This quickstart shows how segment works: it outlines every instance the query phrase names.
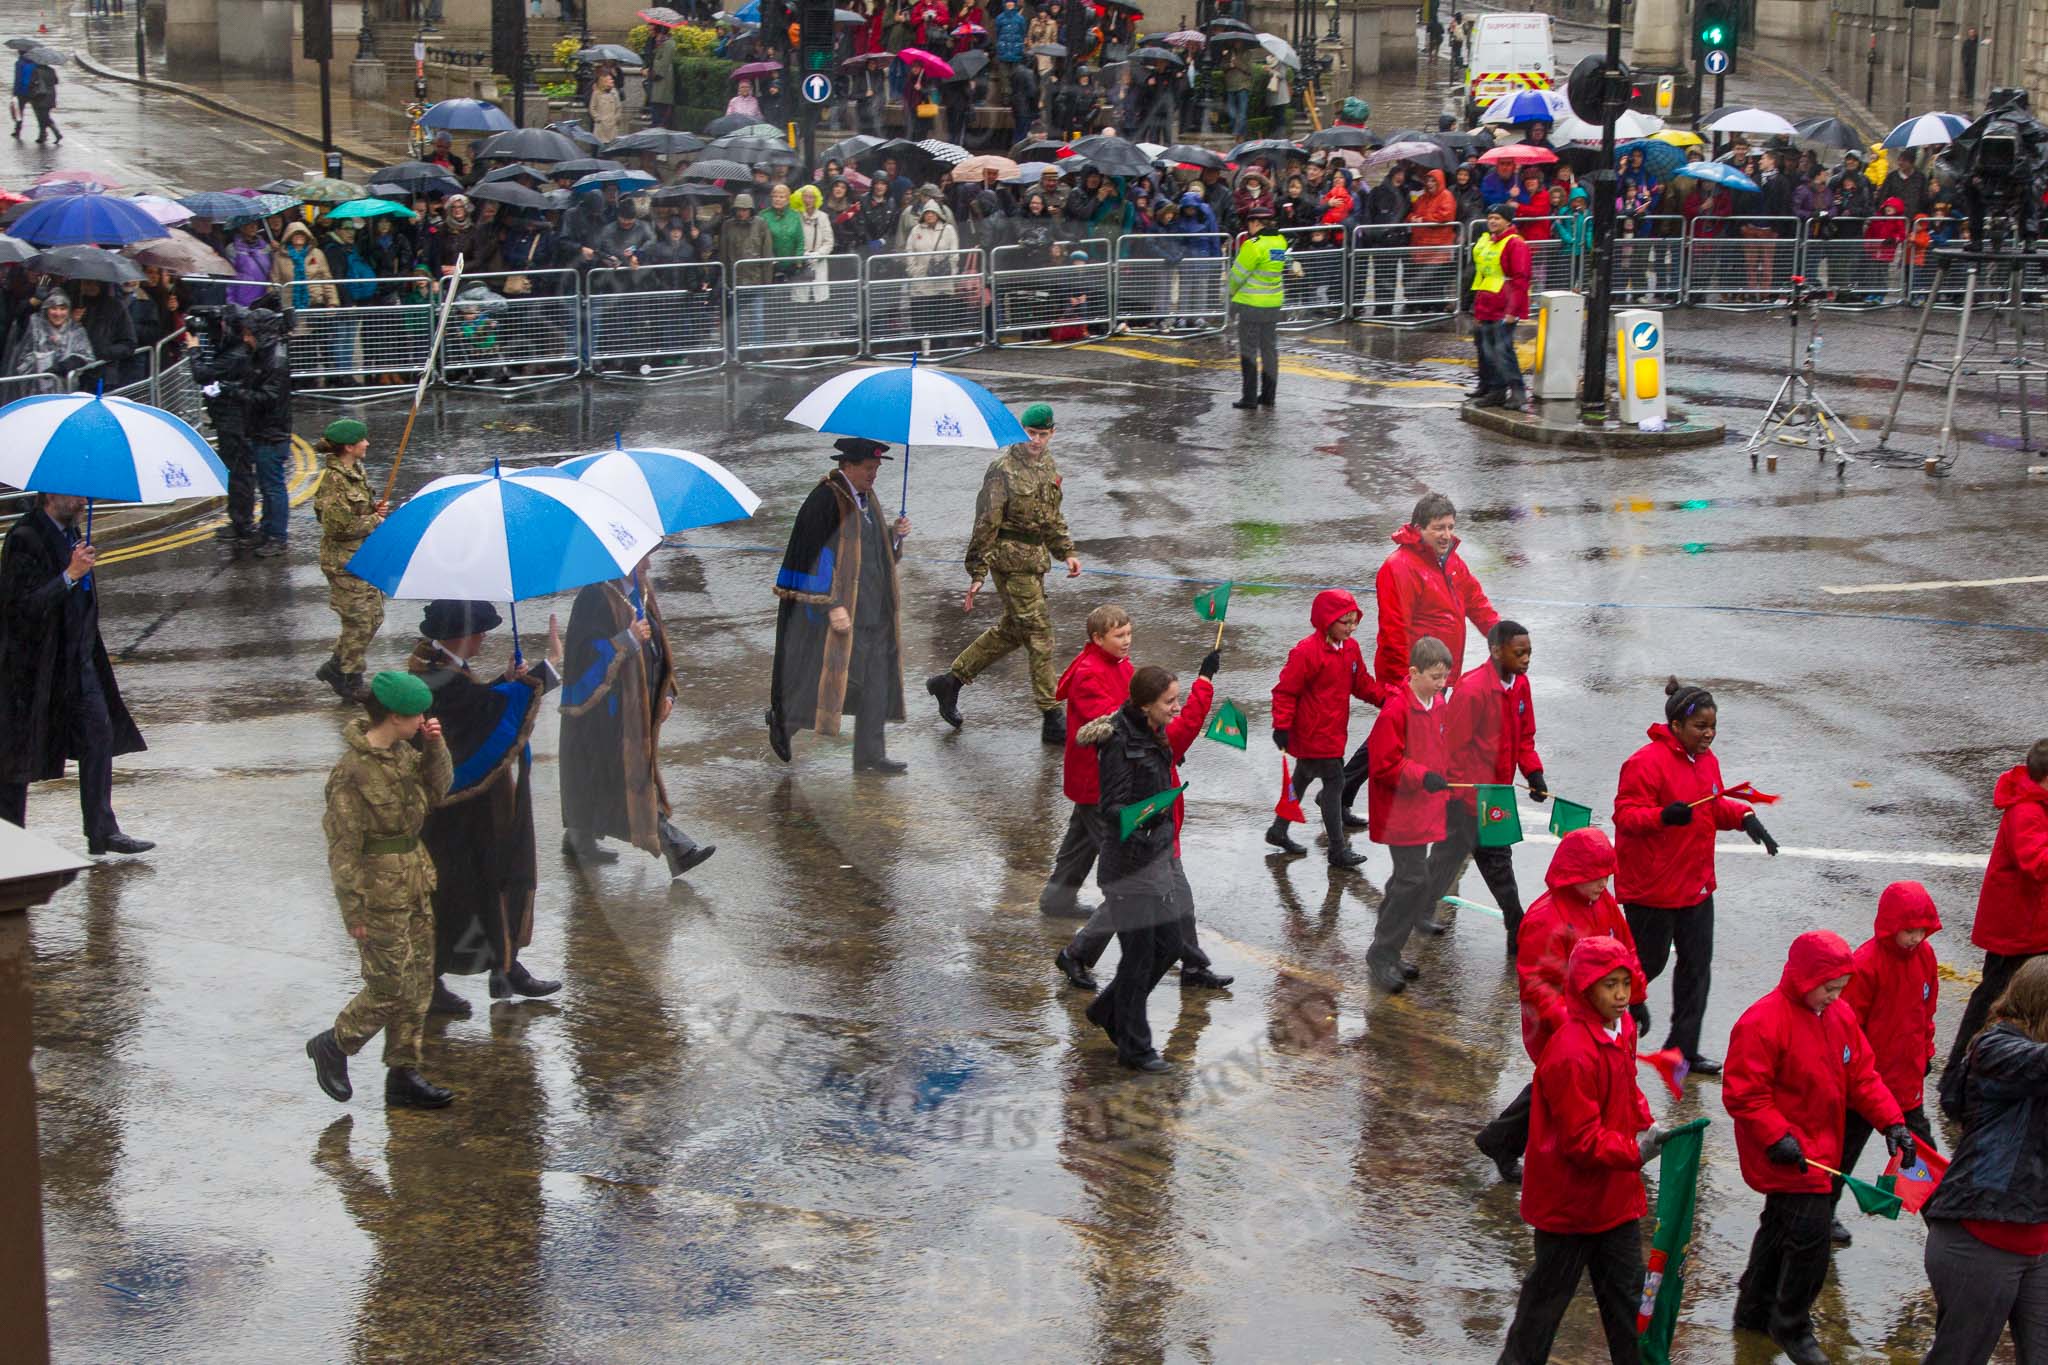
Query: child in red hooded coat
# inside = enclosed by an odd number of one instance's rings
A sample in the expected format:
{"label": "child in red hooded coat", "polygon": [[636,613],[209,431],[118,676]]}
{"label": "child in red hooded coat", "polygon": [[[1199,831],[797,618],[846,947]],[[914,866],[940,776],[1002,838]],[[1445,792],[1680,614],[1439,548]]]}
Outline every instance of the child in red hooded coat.
{"label": "child in red hooded coat", "polygon": [[[1351,592],[1332,589],[1317,593],[1311,608],[1312,631],[1290,650],[1271,695],[1273,742],[1293,759],[1292,790],[1297,801],[1312,783],[1320,782],[1317,800],[1326,829],[1329,863],[1346,869],[1364,863],[1365,856],[1351,849],[1346,831],[1365,823],[1346,816],[1341,803],[1350,705],[1353,697],[1380,707],[1385,692],[1368,667],[1354,634],[1363,616]],[[1292,855],[1308,851],[1290,838],[1286,820],[1276,817],[1266,831],[1265,842]]]}
{"label": "child in red hooded coat", "polygon": [[1581,1277],[1589,1269],[1612,1365],[1640,1365],[1636,1319],[1645,1273],[1639,1226],[1647,1208],[1640,1167],[1660,1150],[1665,1131],[1655,1124],[1636,1079],[1636,1029],[1627,1007],[1642,978],[1633,950],[1616,938],[1594,934],[1575,943],[1566,967],[1565,1017],[1545,1043],[1537,1066],[1530,1118],[1527,1180],[1522,1187],[1521,1214],[1533,1231],[1536,1258],[1523,1285],[1500,1360],[1501,1365],[1539,1365],[1549,1359],[1555,1334]]}

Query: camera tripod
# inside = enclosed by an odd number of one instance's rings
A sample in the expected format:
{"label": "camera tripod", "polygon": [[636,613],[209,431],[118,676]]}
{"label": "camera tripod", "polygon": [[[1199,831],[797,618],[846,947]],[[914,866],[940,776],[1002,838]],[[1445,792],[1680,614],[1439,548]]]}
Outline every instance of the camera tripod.
{"label": "camera tripod", "polygon": [[[1844,477],[1849,458],[1843,443],[1858,444],[1858,440],[1813,384],[1816,354],[1822,344],[1821,309],[1825,291],[1809,290],[1804,275],[1790,276],[1788,319],[1791,329],[1790,365],[1760,424],[1750,435],[1744,447],[1755,470],[1761,453],[1774,473],[1778,462],[1776,444],[1814,449],[1821,463],[1833,455],[1837,479]],[[1802,307],[1806,314],[1808,336],[1802,347],[1800,336]]]}

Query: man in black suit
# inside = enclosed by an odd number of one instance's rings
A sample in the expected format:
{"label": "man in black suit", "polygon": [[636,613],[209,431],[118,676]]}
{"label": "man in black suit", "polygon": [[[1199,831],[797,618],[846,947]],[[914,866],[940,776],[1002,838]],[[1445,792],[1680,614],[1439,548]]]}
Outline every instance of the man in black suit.
{"label": "man in black suit", "polygon": [[146,748],[121,698],[99,630],[93,549],[76,526],[85,498],[41,493],[8,532],[0,552],[0,818],[25,826],[28,783],[62,776],[66,758],[77,760],[84,829],[91,854],[140,853],[155,845],[120,832],[111,804],[113,757]]}

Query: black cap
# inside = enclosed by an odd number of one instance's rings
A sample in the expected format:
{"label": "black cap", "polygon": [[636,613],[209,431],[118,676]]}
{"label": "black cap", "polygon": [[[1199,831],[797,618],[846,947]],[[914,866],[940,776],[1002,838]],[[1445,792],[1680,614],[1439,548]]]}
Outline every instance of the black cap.
{"label": "black cap", "polygon": [[482,601],[444,600],[430,601],[423,614],[419,633],[428,639],[442,641],[484,633],[498,626],[502,619],[492,603]]}
{"label": "black cap", "polygon": [[843,437],[833,443],[839,453],[835,458],[840,462],[860,462],[871,458],[890,459],[894,458],[882,453],[890,447],[882,443],[861,437]]}

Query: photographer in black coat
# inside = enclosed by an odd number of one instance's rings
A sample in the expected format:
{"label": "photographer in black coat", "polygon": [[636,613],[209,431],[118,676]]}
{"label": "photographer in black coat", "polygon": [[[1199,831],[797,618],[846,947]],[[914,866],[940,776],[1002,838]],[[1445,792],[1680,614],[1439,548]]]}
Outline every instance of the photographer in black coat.
{"label": "photographer in black coat", "polygon": [[246,309],[240,318],[241,341],[250,359],[238,381],[223,385],[223,396],[241,404],[262,503],[259,537],[254,553],[261,558],[285,555],[289,523],[289,500],[285,475],[290,460],[292,381],[284,337],[284,316],[265,308]]}
{"label": "photographer in black coat", "polygon": [[[255,521],[256,486],[254,457],[248,441],[245,401],[237,396],[245,383],[252,356],[242,340],[241,307],[231,304],[216,308],[193,308],[186,338],[193,379],[200,385],[203,402],[216,437],[217,452],[228,470],[228,523],[215,531],[216,540],[254,545],[258,537]],[[211,343],[209,355],[198,334],[204,328]]]}

